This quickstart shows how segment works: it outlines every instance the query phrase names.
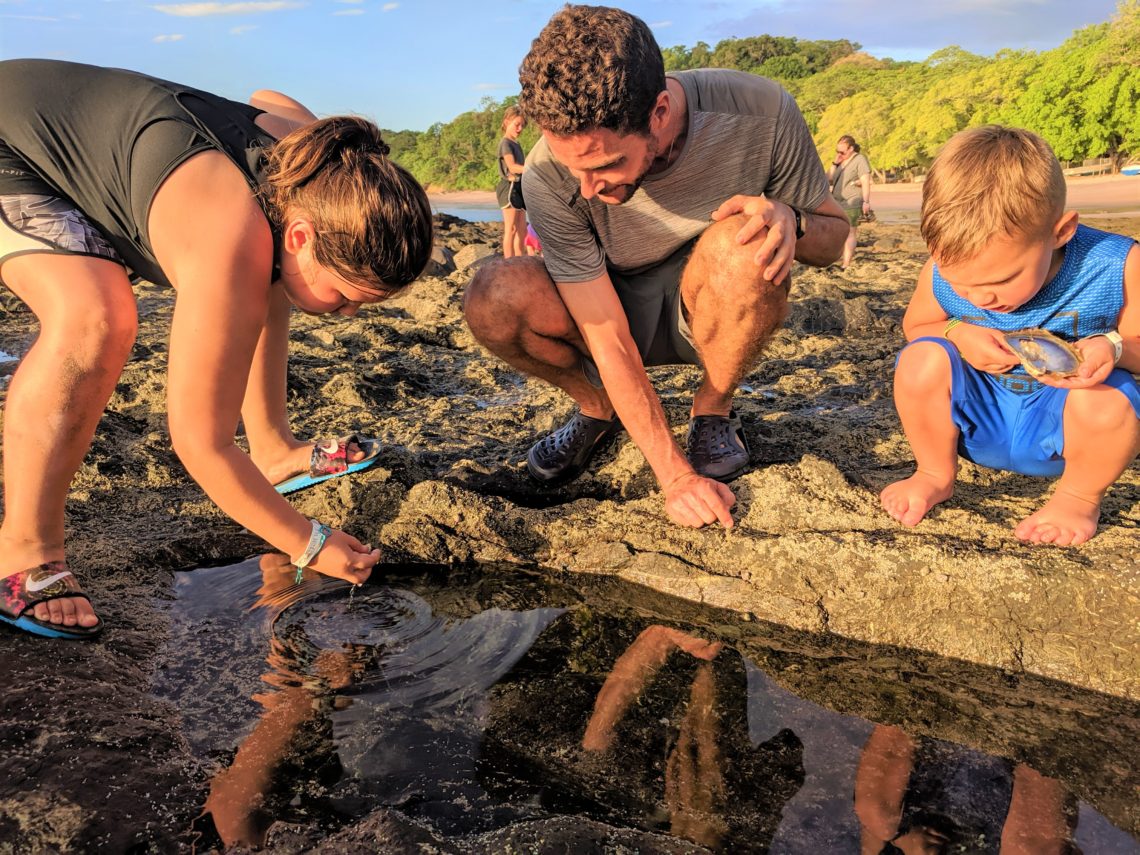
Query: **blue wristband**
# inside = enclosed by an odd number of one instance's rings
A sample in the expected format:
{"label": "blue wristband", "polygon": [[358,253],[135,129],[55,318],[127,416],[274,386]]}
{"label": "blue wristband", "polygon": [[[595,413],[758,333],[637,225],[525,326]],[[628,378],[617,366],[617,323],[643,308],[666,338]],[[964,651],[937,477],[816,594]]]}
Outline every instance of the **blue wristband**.
{"label": "blue wristband", "polygon": [[321,550],[325,542],[332,532],[329,527],[320,523],[314,519],[310,520],[312,528],[309,540],[305,550],[300,557],[293,562],[296,568],[295,584],[301,584],[303,569],[308,566]]}

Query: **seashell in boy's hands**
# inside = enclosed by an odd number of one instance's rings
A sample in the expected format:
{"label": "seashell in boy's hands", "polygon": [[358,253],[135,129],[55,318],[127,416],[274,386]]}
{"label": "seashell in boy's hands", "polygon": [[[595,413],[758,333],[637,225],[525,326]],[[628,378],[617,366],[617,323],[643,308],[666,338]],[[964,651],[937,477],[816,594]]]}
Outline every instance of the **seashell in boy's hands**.
{"label": "seashell in boy's hands", "polygon": [[1004,340],[1021,362],[1027,372],[1034,377],[1046,375],[1054,377],[1070,377],[1076,375],[1083,358],[1079,351],[1062,339],[1043,329],[1029,329],[1004,334]]}

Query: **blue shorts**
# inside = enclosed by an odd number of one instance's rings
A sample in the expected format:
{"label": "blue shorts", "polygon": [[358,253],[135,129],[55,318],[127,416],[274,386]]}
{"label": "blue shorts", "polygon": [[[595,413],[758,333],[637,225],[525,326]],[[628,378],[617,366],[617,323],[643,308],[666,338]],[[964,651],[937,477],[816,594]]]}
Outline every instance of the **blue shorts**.
{"label": "blue shorts", "polygon": [[[974,463],[990,468],[1035,476],[1059,476],[1064,470],[1063,413],[1069,390],[1044,385],[1023,374],[993,375],[977,370],[963,360],[956,347],[944,338],[924,337],[911,342],[934,342],[948,353],[952,372],[951,387],[951,413],[953,422],[959,430],[958,453]],[[1132,374],[1122,369],[1114,369],[1103,385],[1119,390],[1131,403],[1135,413],[1140,419],[1140,387]]]}

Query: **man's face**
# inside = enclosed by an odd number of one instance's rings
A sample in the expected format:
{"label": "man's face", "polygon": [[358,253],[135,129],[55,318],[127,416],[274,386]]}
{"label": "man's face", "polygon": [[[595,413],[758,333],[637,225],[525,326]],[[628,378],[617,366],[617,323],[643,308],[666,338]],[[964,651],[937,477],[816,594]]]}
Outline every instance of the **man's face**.
{"label": "man's face", "polygon": [[590,199],[595,197],[607,204],[621,204],[631,198],[649,171],[658,149],[654,135],[633,133],[621,135],[605,128],[566,136],[545,135],[551,153],[579,181],[583,198]]}

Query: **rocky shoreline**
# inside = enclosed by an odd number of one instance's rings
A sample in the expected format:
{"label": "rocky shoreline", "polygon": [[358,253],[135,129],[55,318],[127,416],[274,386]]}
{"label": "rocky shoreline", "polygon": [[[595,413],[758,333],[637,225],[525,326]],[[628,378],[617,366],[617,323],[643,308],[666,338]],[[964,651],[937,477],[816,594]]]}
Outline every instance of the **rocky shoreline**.
{"label": "rocky shoreline", "polygon": [[[876,494],[914,465],[891,402],[891,369],[902,340],[900,320],[926,252],[914,224],[879,224],[862,230],[857,263],[847,271],[795,269],[791,315],[736,400],[755,456],[753,468],[733,484],[738,498],[735,529],[685,530],[666,523],[660,493],[640,451],[622,436],[581,480],[553,492],[535,488],[521,464],[532,438],[562,422],[573,406],[564,395],[519,375],[478,347],[463,322],[459,299],[474,268],[494,262],[499,226],[440,216],[437,254],[429,274],[400,296],[354,319],[297,317],[291,334],[290,409],[299,436],[357,432],[383,441],[382,458],[370,471],[296,494],[297,508],[383,548],[386,562],[499,562],[615,577],[745,617],[805,631],[815,638],[865,642],[991,666],[1012,680],[1044,677],[1120,699],[1122,715],[1139,699],[1140,466],[1132,465],[1107,496],[1097,537],[1078,548],[1024,546],[1012,535],[1013,524],[1044,502],[1050,482],[963,465],[957,494],[915,529],[902,528],[880,510]],[[148,695],[149,676],[169,627],[161,603],[170,596],[170,571],[237,560],[264,546],[222,515],[187,476],[170,448],[165,425],[165,348],[173,295],[145,282],[138,286],[139,340],[68,501],[70,560],[110,628],[96,644],[43,643],[14,632],[0,632],[0,653],[8,668],[0,718],[2,794],[0,841],[32,840],[40,850],[70,847],[96,810],[81,771],[91,768],[99,788],[115,792],[117,824],[104,817],[100,841],[113,848],[146,835],[122,816],[126,806],[157,828],[202,799],[177,738],[177,713]],[[683,432],[698,372],[688,369],[652,373],[677,436]],[[21,355],[34,337],[34,318],[7,292],[0,294],[1,350]],[[1140,237],[1140,218],[1100,219],[1095,225]],[[1,841],[0,853],[26,850]]]}
{"label": "rocky shoreline", "polygon": [[[299,494],[298,507],[383,547],[390,560],[437,562],[506,561],[622,576],[680,596],[800,629],[895,645],[1057,679],[1122,697],[1140,698],[1137,635],[1140,503],[1140,467],[1133,465],[1106,497],[1099,534],[1080,548],[1028,546],[1013,538],[1011,527],[1045,500],[1051,482],[963,465],[957,494],[913,530],[895,524],[878,508],[877,491],[914,465],[891,402],[891,369],[902,338],[900,320],[925,252],[914,225],[878,225],[863,229],[857,263],[847,271],[795,269],[791,315],[736,399],[754,455],[754,466],[734,484],[738,499],[735,529],[685,530],[665,522],[661,496],[639,450],[623,435],[578,482],[554,491],[538,489],[521,468],[532,438],[562,422],[573,406],[564,395],[516,373],[478,347],[461,319],[461,289],[479,264],[494,263],[498,227],[439,215],[437,252],[426,276],[404,294],[352,320],[295,317],[289,394],[299,436],[357,430],[386,444],[381,463],[368,473]],[[164,569],[216,562],[254,543],[217,511],[181,469],[164,432],[164,348],[172,302],[169,292],[145,283],[139,285],[140,338],[68,502],[73,564],[114,626],[118,605],[99,590],[128,567]],[[678,437],[683,430],[697,369],[654,370],[654,379]],[[4,349],[18,355],[31,341],[34,320],[11,295],[3,296]],[[1140,236],[1140,219],[1098,220],[1098,226]]]}

